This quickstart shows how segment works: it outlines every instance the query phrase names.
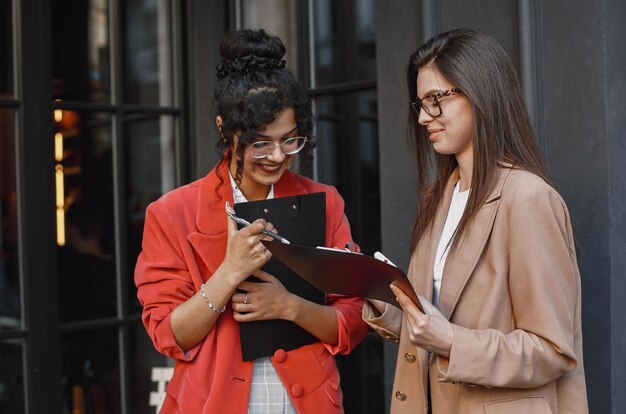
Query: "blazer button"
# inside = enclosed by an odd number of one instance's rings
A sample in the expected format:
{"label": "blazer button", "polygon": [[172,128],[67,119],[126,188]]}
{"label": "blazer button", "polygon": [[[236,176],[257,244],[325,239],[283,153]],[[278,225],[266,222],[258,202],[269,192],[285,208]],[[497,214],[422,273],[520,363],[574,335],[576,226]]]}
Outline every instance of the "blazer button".
{"label": "blazer button", "polygon": [[407,352],[404,356],[405,360],[409,363],[414,363],[416,360],[416,358],[414,354]]}
{"label": "blazer button", "polygon": [[274,361],[278,363],[281,363],[285,361],[286,357],[286,353],[283,349],[279,349],[275,351],[274,356]]}
{"label": "blazer button", "polygon": [[405,401],[407,397],[406,396],[403,392],[399,391],[397,391],[395,395],[397,399],[401,401]]}
{"label": "blazer button", "polygon": [[291,393],[294,398],[298,398],[302,396],[304,391],[302,386],[299,384],[294,384],[291,389]]}

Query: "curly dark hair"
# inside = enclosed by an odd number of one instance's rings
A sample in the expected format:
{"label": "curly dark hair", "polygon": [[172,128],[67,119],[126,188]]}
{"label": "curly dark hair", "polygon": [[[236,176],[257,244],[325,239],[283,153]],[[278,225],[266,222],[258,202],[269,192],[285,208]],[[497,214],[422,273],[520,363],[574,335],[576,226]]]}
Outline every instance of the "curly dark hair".
{"label": "curly dark hair", "polygon": [[[309,100],[291,72],[285,68],[285,62],[282,58],[287,50],[278,37],[269,35],[262,29],[257,31],[249,30],[232,31],[225,36],[220,45],[220,53],[223,59],[217,66],[217,84],[214,95],[214,114],[222,119],[220,130],[220,139],[217,144],[217,150],[220,156],[220,162],[229,162],[232,155],[227,151],[234,146],[234,134],[238,134],[238,144],[234,151],[238,157],[235,181],[240,185],[243,169],[244,150],[255,140],[258,131],[275,121],[284,110],[290,108],[294,111],[299,135],[310,137],[307,144],[298,155],[300,171],[308,169],[312,159],[312,150],[316,143],[312,136],[313,118]],[[225,179],[217,174],[221,185]]]}

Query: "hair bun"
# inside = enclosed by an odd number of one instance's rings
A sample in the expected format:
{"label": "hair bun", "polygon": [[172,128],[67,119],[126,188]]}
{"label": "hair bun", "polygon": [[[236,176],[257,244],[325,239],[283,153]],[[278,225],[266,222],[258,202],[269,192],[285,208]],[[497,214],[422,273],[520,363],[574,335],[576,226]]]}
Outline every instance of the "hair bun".
{"label": "hair bun", "polygon": [[239,72],[246,72],[258,70],[275,69],[284,68],[287,61],[280,59],[276,59],[264,57],[259,57],[253,53],[248,55],[231,59],[223,59],[217,66],[217,77],[221,80],[232,73]]}

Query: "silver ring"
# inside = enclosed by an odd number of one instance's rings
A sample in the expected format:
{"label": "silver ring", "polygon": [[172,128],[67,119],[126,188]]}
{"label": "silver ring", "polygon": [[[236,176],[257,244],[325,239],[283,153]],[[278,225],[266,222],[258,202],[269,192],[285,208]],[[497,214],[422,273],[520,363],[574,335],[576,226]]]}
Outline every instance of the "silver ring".
{"label": "silver ring", "polygon": [[244,297],[244,302],[242,303],[246,304],[249,304],[249,301],[247,293],[246,293]]}

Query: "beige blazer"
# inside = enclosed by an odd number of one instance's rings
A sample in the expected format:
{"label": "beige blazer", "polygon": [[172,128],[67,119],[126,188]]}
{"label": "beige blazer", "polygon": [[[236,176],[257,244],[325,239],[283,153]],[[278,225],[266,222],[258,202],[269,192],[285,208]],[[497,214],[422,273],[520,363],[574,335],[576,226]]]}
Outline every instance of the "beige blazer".
{"label": "beige blazer", "polygon": [[[391,413],[427,413],[427,394],[430,387],[433,414],[454,413],[588,413],[583,363],[581,324],[581,287],[569,214],[565,203],[555,190],[534,174],[502,166],[496,187],[474,219],[455,254],[448,257],[444,269],[438,309],[453,323],[454,334],[450,358],[427,353],[409,342],[400,310],[390,305],[379,318],[369,302],[363,309],[364,320],[381,335],[399,342],[399,346],[391,406]],[[422,239],[412,256],[408,276],[416,291],[427,298],[432,297],[434,256],[458,175],[454,174],[448,183],[442,207],[435,218],[433,230]]]}

